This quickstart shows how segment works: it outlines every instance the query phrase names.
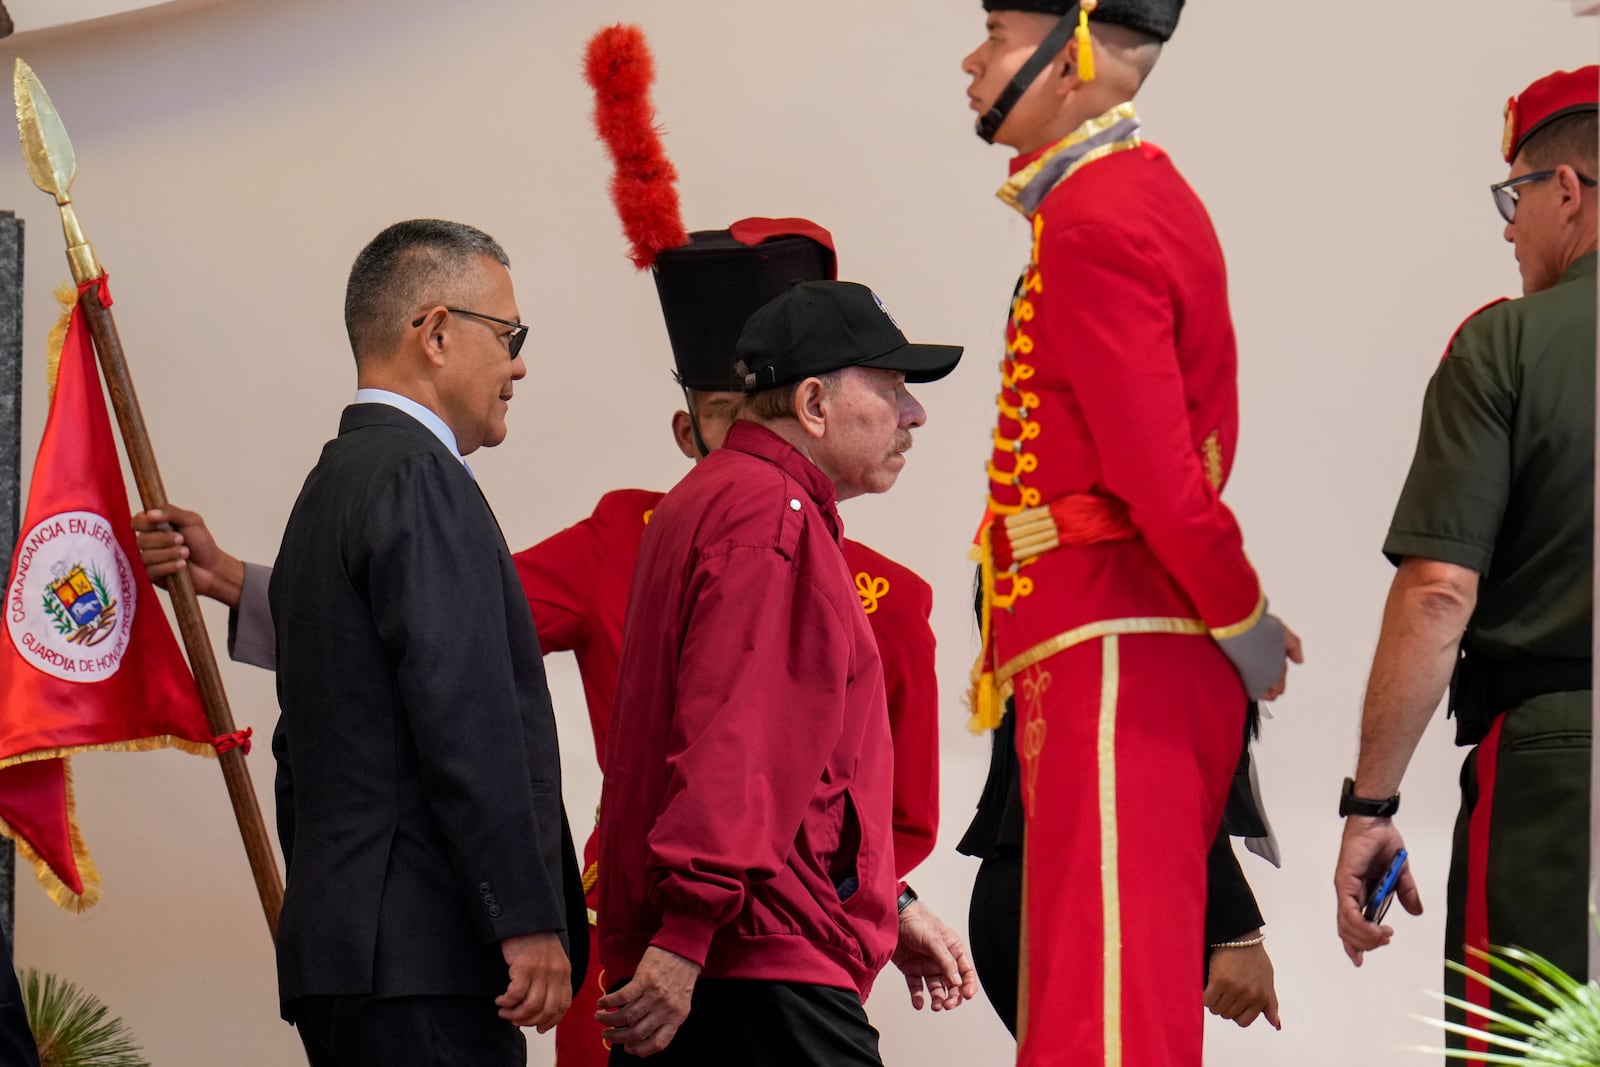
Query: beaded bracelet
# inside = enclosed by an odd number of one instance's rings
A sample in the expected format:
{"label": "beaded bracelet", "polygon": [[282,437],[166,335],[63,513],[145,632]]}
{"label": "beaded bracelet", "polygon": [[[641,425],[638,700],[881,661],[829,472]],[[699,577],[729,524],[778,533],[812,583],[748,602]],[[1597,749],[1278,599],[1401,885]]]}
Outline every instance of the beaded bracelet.
{"label": "beaded bracelet", "polygon": [[1221,942],[1209,946],[1213,949],[1254,947],[1263,943],[1265,939],[1264,933],[1251,938]]}

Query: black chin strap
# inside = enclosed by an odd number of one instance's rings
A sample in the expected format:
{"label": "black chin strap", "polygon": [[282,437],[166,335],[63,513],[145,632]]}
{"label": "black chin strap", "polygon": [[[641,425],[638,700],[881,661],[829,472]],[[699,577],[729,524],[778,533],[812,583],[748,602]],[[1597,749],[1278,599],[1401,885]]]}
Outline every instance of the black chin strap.
{"label": "black chin strap", "polygon": [[1044,69],[1064,47],[1076,27],[1079,6],[1075,4],[1053,28],[1006,87],[989,111],[979,121],[975,132],[984,142],[992,144],[1009,113],[1021,96]]}
{"label": "black chin strap", "polygon": [[690,421],[693,440],[700,458],[707,458],[710,450],[705,443],[700,426],[693,397],[690,389],[680,379],[679,383],[684,395],[686,409]]}

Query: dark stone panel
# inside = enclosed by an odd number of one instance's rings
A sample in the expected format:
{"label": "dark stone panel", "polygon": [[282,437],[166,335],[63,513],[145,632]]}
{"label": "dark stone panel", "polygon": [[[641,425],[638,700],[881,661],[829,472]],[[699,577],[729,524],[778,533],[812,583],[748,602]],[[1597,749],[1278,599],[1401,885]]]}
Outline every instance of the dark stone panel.
{"label": "dark stone panel", "polygon": [[[24,344],[22,318],[24,223],[10,211],[0,211],[0,544],[4,544],[7,574],[20,523],[21,387]],[[14,944],[14,914],[15,852],[11,841],[0,839],[0,924],[6,944]]]}

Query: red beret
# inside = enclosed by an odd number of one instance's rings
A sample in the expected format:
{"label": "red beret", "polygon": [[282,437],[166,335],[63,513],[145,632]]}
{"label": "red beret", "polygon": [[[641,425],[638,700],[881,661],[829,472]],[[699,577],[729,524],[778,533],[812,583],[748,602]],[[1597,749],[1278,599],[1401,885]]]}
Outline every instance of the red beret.
{"label": "red beret", "polygon": [[1590,65],[1574,71],[1562,71],[1550,74],[1534,82],[1518,96],[1511,98],[1506,105],[1502,150],[1507,164],[1512,163],[1529,136],[1557,118],[1583,111],[1594,111],[1600,108],[1600,66]]}

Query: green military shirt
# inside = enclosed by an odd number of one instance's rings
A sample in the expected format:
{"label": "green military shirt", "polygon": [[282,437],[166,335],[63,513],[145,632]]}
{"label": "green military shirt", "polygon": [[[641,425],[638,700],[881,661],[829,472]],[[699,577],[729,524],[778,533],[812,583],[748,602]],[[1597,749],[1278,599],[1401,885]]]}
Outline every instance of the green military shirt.
{"label": "green military shirt", "polygon": [[1578,258],[1550,289],[1489,307],[1465,322],[1427,388],[1415,456],[1383,549],[1392,561],[1418,556],[1471,568],[1482,575],[1477,603],[1463,646],[1494,660],[1520,656],[1589,658],[1592,630],[1596,312],[1596,254]]}

